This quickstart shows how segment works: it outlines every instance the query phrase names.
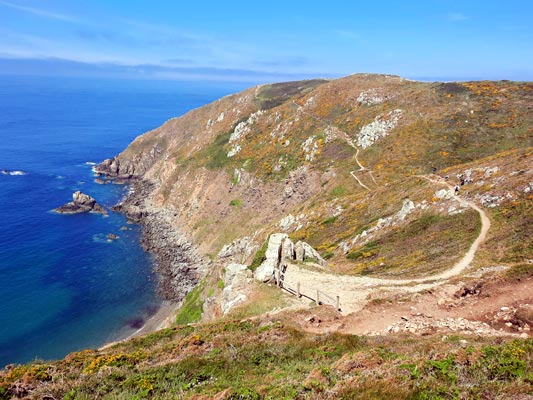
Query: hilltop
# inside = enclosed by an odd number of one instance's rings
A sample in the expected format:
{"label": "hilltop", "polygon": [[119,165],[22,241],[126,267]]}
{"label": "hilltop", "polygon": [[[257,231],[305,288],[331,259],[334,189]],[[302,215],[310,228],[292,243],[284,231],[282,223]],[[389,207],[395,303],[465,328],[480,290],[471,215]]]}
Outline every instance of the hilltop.
{"label": "hilltop", "polygon": [[[222,398],[354,398],[356,386],[363,397],[428,398],[438,396],[448,398],[531,393],[533,300],[530,290],[533,274],[533,167],[533,84],[529,82],[420,82],[387,75],[359,74],[335,80],[313,80],[257,86],[192,111],[136,138],[122,153],[94,168],[101,182],[129,183],[134,191],[117,209],[144,226],[144,246],[155,254],[161,292],[169,301],[182,302],[175,318],[178,326],[102,350],[76,353],[57,363],[15,368],[2,374],[5,393],[38,396],[49,393],[89,399],[92,395],[161,396],[165,393],[200,399],[200,394]],[[83,376],[55,385],[56,377],[67,372]],[[395,383],[386,388],[380,382]]]}

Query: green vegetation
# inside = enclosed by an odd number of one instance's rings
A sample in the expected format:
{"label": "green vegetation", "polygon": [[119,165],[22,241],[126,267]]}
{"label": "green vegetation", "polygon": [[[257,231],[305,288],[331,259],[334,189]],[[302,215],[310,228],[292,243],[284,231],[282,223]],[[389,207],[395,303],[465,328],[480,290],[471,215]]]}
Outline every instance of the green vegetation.
{"label": "green vegetation", "polygon": [[242,199],[238,198],[239,199],[232,199],[229,203],[230,206],[234,207],[238,207],[242,206]]}
{"label": "green vegetation", "polygon": [[343,196],[346,192],[346,188],[343,186],[335,186],[337,187],[333,188],[332,192],[331,192],[333,196],[338,197],[339,197]]}
{"label": "green vegetation", "polygon": [[233,131],[231,131],[224,133],[217,136],[212,143],[206,146],[195,155],[194,159],[198,162],[200,166],[204,166],[209,169],[218,169],[225,168],[228,164],[230,160],[227,156],[227,151],[226,146]]}
{"label": "green vegetation", "polygon": [[497,256],[495,262],[502,263],[517,263],[524,262],[533,252],[533,242],[530,237],[533,237],[533,201],[530,199],[522,199],[507,203],[496,209],[491,209],[490,213],[494,223],[493,230],[499,233],[489,238],[488,244],[493,247]]}
{"label": "green vegetation", "polygon": [[507,340],[500,338],[466,338],[470,344],[464,349],[457,340],[442,341],[440,336],[415,338],[399,336],[387,337],[363,337],[333,333],[327,334],[313,334],[301,330],[291,323],[293,317],[283,315],[275,320],[223,320],[215,323],[193,326],[180,326],[126,342],[101,351],[87,351],[71,354],[65,360],[49,363],[36,362],[0,372],[0,398],[9,399],[16,393],[31,393],[32,398],[47,397],[73,399],[108,398],[190,398],[201,395],[210,398],[225,391],[226,398],[265,399],[269,398],[328,399],[333,392],[338,399],[362,398],[437,399],[483,398],[488,392],[492,397],[508,398],[533,391],[533,340]]}
{"label": "green vegetation", "polygon": [[334,255],[335,254],[331,251],[324,251],[321,255],[323,259],[327,260],[332,258]]}
{"label": "green vegetation", "polygon": [[268,247],[268,243],[270,238],[270,234],[267,239],[256,253],[249,268],[253,273],[262,263],[262,262],[266,260],[266,251]]}
{"label": "green vegetation", "polygon": [[329,217],[321,223],[324,225],[327,225],[332,224],[336,221],[338,217],[336,216],[333,216]]}
{"label": "green vegetation", "polygon": [[201,319],[202,313],[203,302],[201,298],[202,293],[205,285],[205,281],[203,281],[195,287],[192,291],[188,293],[184,300],[182,305],[176,318],[176,324],[186,324],[199,321]]}
{"label": "green vegetation", "polygon": [[508,270],[504,273],[504,278],[509,281],[518,281],[532,277],[533,277],[533,265],[524,263],[522,264],[514,265]]}
{"label": "green vegetation", "polygon": [[294,97],[303,95],[320,85],[327,82],[327,80],[315,79],[313,80],[297,81],[291,82],[277,83],[263,86],[258,93],[257,98],[259,101],[260,109],[266,110],[271,109],[284,103]]}
{"label": "green vegetation", "polygon": [[363,258],[368,258],[373,256],[379,253],[379,249],[378,251],[379,246],[377,242],[375,241],[371,241],[364,245],[363,247],[356,251],[353,251],[347,254],[347,258],[353,260],[355,260]]}
{"label": "green vegetation", "polygon": [[396,276],[406,273],[412,276],[435,273],[450,267],[462,257],[479,234],[481,223],[479,216],[474,210],[468,210],[459,214],[447,215],[427,213],[403,226],[399,227],[381,235],[378,240],[371,241],[347,254],[347,259],[355,264],[349,272],[367,275],[375,275]]}

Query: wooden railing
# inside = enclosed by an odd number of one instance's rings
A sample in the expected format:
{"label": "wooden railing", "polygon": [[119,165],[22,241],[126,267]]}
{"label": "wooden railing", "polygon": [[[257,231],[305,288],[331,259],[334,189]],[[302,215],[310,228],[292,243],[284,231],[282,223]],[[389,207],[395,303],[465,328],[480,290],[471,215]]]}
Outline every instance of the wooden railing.
{"label": "wooden railing", "polygon": [[280,263],[280,264],[274,271],[274,276],[277,287],[297,296],[299,298],[304,297],[309,299],[319,305],[328,304],[334,306],[337,311],[341,312],[340,303],[340,298],[338,295],[333,297],[318,289],[312,289],[303,287],[300,282],[297,282],[295,288],[288,287],[284,281],[287,264]]}

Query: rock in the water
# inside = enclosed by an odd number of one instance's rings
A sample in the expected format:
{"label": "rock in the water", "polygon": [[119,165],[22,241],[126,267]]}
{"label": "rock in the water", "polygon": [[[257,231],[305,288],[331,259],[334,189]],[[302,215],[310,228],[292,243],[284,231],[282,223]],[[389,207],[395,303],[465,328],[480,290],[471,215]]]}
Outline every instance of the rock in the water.
{"label": "rock in the water", "polygon": [[107,236],[108,240],[114,240],[119,239],[119,236],[112,233],[109,233]]}
{"label": "rock in the water", "polygon": [[122,184],[129,183],[135,177],[136,173],[136,165],[129,161],[125,161],[121,162],[118,157],[113,157],[115,158],[105,160],[101,163],[93,167],[94,174],[100,177],[103,176],[108,179],[113,179],[113,183],[118,184]]}
{"label": "rock in the water", "polygon": [[106,214],[108,213],[101,205],[97,203],[95,199],[88,195],[83,193],[80,191],[76,191],[73,195],[73,201],[70,202],[58,208],[54,209],[55,212],[63,214],[71,214],[87,212]]}

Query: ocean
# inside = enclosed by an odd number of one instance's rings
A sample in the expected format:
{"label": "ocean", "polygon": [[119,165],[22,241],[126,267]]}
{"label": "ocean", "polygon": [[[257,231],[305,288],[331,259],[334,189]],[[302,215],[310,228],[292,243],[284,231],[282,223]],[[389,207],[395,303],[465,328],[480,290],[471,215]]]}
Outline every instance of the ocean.
{"label": "ocean", "polygon": [[[156,311],[161,302],[156,293],[156,279],[151,270],[151,257],[139,246],[140,230],[138,226],[128,224],[123,215],[111,211],[107,218],[97,214],[60,215],[50,211],[71,200],[73,191],[79,190],[90,195],[107,208],[117,203],[127,192],[127,186],[96,184],[91,170],[92,164],[119,153],[138,135],[155,128],[170,118],[244,88],[243,84],[84,79],[0,76],[0,172],[0,238],[0,368],[9,363],[19,363],[39,359],[58,359],[73,351],[96,347],[128,336]],[[120,239],[110,242],[106,239],[109,232],[118,235]]]}

